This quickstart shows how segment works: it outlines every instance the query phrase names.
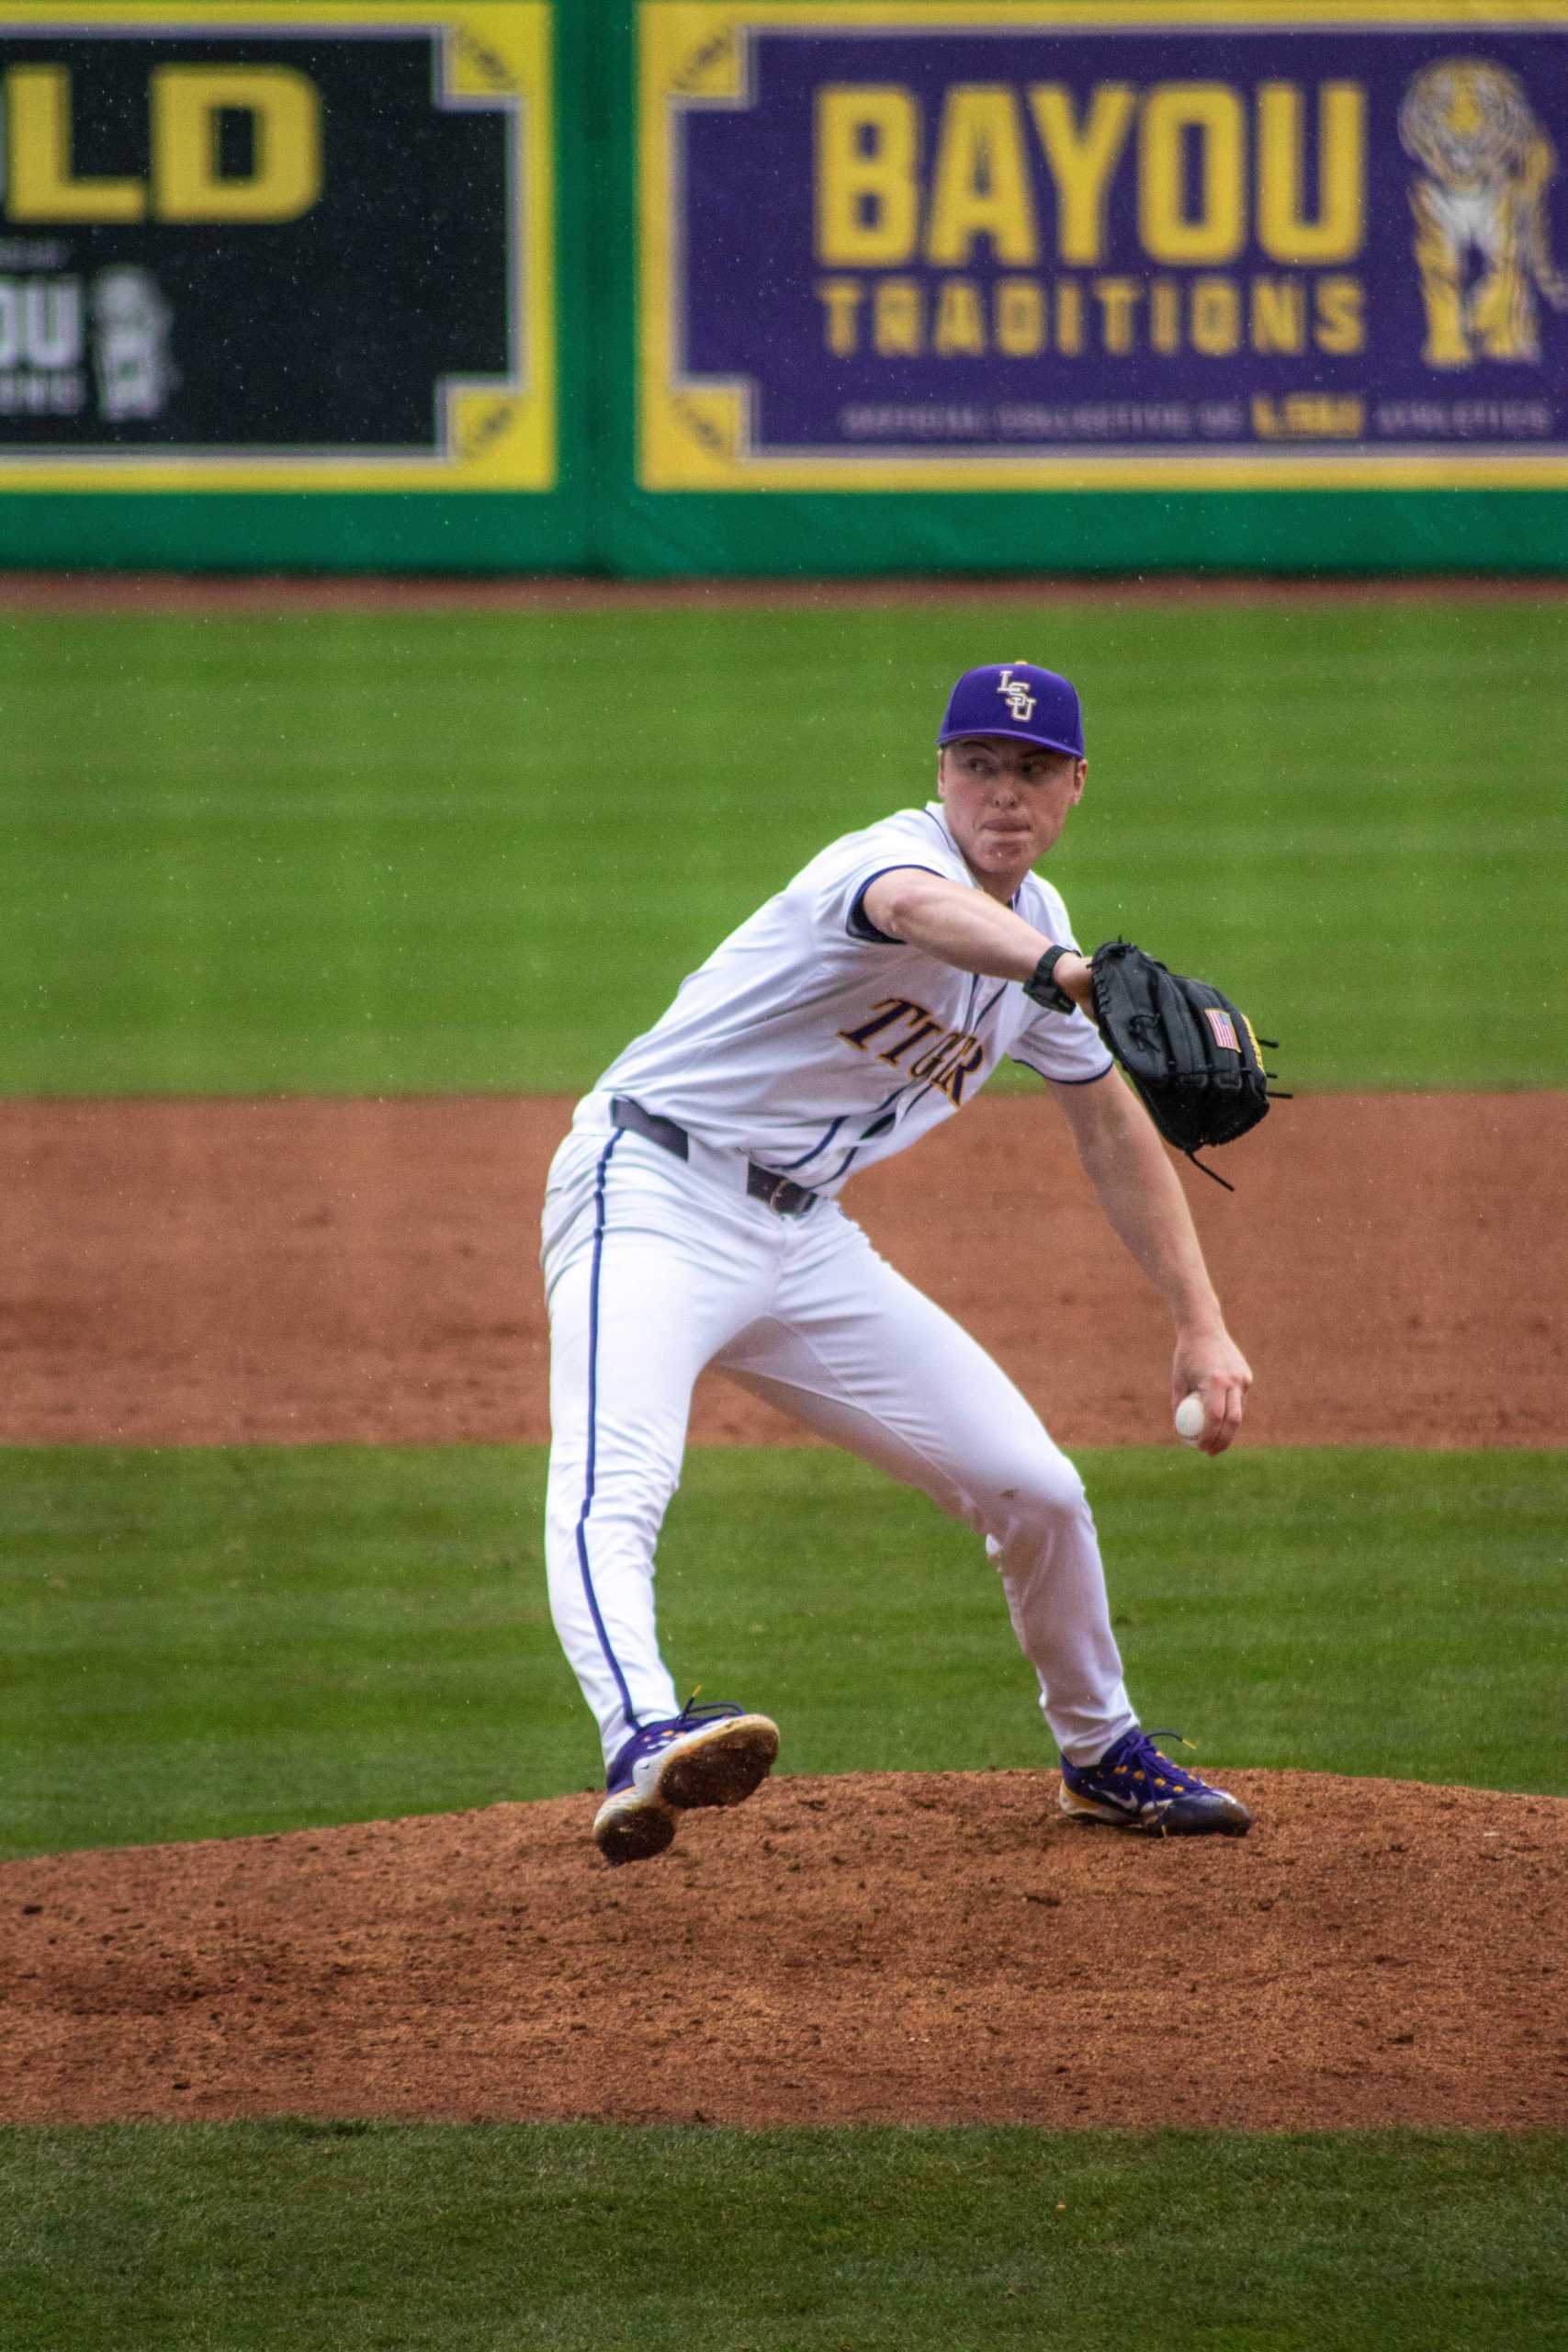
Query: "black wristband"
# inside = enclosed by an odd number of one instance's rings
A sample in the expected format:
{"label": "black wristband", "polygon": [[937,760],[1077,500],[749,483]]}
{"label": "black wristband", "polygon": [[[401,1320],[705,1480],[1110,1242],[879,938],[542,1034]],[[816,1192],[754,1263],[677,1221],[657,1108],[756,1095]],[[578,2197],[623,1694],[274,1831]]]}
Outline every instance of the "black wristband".
{"label": "black wristband", "polygon": [[1045,950],[1031,977],[1022,982],[1023,990],[1032,1001],[1052,1011],[1069,1015],[1077,1009],[1074,1001],[1055,980],[1055,970],[1063,956],[1075,955],[1079,951],[1057,944]]}

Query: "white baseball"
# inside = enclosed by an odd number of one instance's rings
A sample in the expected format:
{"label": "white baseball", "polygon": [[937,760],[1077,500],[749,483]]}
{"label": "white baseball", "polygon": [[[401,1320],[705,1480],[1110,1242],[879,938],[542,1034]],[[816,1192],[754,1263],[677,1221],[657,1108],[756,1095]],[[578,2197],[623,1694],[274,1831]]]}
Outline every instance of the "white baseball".
{"label": "white baseball", "polygon": [[1205,1419],[1205,1409],[1201,1396],[1195,1391],[1183,1397],[1174,1412],[1174,1423],[1177,1433],[1185,1444],[1195,1444],[1201,1435]]}

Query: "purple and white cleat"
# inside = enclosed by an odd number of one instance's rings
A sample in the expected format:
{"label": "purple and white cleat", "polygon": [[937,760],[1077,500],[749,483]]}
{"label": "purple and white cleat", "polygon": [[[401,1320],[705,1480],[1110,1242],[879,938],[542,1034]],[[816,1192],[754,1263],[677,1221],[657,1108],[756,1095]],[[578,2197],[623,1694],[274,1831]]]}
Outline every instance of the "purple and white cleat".
{"label": "purple and white cleat", "polygon": [[1077,1767],[1062,1757],[1059,1809],[1071,1817],[1156,1835],[1245,1835],[1250,1826],[1250,1814],[1237,1799],[1174,1763],[1155,1746],[1156,1737],[1179,1735],[1147,1733],[1135,1725],[1090,1767]]}
{"label": "purple and white cleat", "polygon": [[680,1811],[738,1804],[752,1794],[771,1770],[778,1753],[779,1731],[773,1720],[724,1702],[700,1707],[689,1702],[679,1716],[641,1726],[621,1748],[608,1772],[606,1796],[594,1820],[593,1838],[611,1866],[655,1858],[673,1842]]}

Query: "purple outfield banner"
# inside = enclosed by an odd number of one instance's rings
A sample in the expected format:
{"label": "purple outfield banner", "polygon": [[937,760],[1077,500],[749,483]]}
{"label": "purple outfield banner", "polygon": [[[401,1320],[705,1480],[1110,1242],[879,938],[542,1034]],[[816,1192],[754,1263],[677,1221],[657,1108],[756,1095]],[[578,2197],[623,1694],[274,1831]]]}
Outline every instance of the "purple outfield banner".
{"label": "purple outfield banner", "polygon": [[1138,0],[1088,6],[783,5],[687,0],[642,9],[641,476],[647,487],[979,487],[1568,482],[1568,2],[1513,8],[1231,6],[1223,22],[1180,20]]}

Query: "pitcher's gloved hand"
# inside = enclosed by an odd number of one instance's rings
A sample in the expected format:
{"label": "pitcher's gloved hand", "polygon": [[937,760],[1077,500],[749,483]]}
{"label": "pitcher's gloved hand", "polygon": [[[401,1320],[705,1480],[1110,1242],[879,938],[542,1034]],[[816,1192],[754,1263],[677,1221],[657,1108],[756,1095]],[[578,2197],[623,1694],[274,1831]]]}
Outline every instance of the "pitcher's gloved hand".
{"label": "pitcher's gloved hand", "polygon": [[1273,1098],[1261,1063],[1258,1041],[1247,1016],[1220,989],[1200,979],[1180,976],[1129,942],[1116,939],[1099,947],[1090,960],[1095,1018],[1110,1051],[1123,1069],[1165,1139],[1227,1189],[1235,1188],[1193,1157],[1198,1150],[1232,1141],[1262,1121]]}

